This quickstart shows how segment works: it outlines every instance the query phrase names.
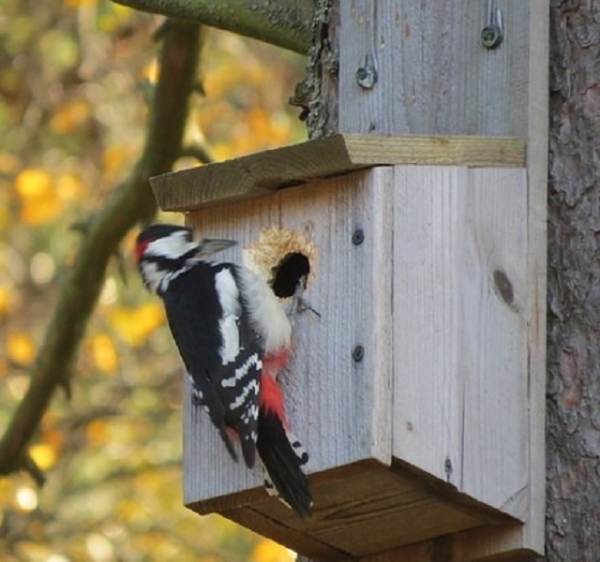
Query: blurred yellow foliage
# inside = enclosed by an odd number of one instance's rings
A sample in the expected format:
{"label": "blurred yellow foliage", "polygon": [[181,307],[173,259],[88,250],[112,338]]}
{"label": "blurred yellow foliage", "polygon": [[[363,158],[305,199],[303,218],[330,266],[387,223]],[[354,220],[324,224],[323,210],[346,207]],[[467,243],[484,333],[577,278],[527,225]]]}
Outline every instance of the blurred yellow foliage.
{"label": "blurred yellow foliage", "polygon": [[[30,386],[29,369],[37,352],[37,334],[42,334],[55,306],[61,283],[70,267],[81,238],[68,232],[68,224],[85,222],[98,211],[140,156],[152,90],[159,71],[153,34],[164,18],[117,5],[109,0],[62,0],[40,3],[40,10],[23,0],[7,0],[0,11],[8,24],[0,27],[0,40],[10,63],[0,70],[0,189],[0,378],[6,392],[0,392],[0,425],[5,426]],[[0,522],[7,532],[0,543],[0,559],[43,560],[176,559],[182,561],[289,562],[295,558],[289,551],[220,518],[200,518],[183,508],[178,490],[180,486],[180,379],[169,375],[180,365],[167,331],[156,332],[166,322],[161,302],[150,298],[138,279],[125,285],[112,267],[71,379],[72,392],[77,398],[67,403],[60,392],[45,415],[31,454],[42,470],[53,470],[44,489],[38,492],[27,475],[17,474],[0,481],[0,505],[19,511],[17,533],[0,513]],[[202,63],[202,80],[206,96],[194,95],[185,144],[200,144],[220,160],[304,139],[304,128],[296,119],[297,109],[286,111],[286,102],[304,71],[303,58],[216,29],[207,34]],[[158,222],[181,222],[181,214],[160,214]],[[136,232],[130,232],[122,246],[133,247]],[[130,260],[124,266],[135,276]],[[121,368],[124,377],[110,376]]]}
{"label": "blurred yellow foliage", "polygon": [[117,370],[119,363],[119,358],[112,339],[107,334],[100,334],[91,338],[90,344],[91,356],[96,367],[101,371],[105,373],[111,373]]}
{"label": "blurred yellow foliage", "polygon": [[54,219],[61,211],[63,207],[62,203],[57,196],[56,185],[53,177],[47,172],[43,170],[34,168],[29,168],[21,171],[15,179],[14,186],[15,190],[21,201],[20,215],[23,222],[28,225],[34,226],[44,224]]}
{"label": "blurred yellow foliage", "polygon": [[14,290],[10,285],[6,284],[0,284],[0,318],[6,315],[10,310],[13,302],[14,296]]}
{"label": "blurred yellow foliage", "polygon": [[156,301],[152,301],[133,308],[121,306],[116,306],[111,309],[108,314],[108,318],[110,323],[121,339],[133,346],[138,346],[144,343],[153,332],[164,323],[165,317],[162,305]]}
{"label": "blurred yellow foliage", "polygon": [[19,168],[21,163],[19,158],[13,154],[6,152],[2,152],[0,155],[0,172],[4,174],[11,174],[16,172]]}
{"label": "blurred yellow foliage", "polygon": [[154,58],[143,68],[140,77],[142,80],[146,80],[152,84],[154,84],[157,82],[159,74],[159,66],[158,62],[156,58]]}
{"label": "blurred yellow foliage", "polygon": [[49,445],[45,443],[41,443],[31,447],[29,451],[33,459],[40,469],[45,470],[49,469],[55,464],[56,460],[56,451]]}
{"label": "blurred yellow foliage", "polygon": [[83,186],[80,178],[73,174],[62,174],[57,178],[56,187],[58,197],[63,201],[77,200],[83,195]]}
{"label": "blurred yellow foliage", "polygon": [[53,180],[51,175],[47,172],[43,170],[34,168],[28,168],[20,172],[15,179],[15,188],[18,195],[23,199],[33,199],[45,196],[53,187]]}
{"label": "blurred yellow foliage", "polygon": [[43,432],[43,440],[44,444],[50,447],[54,451],[60,451],[64,444],[65,440],[65,433],[61,430],[54,428],[46,428]]}
{"label": "blurred yellow foliage", "polygon": [[56,132],[65,133],[70,133],[83,124],[92,114],[92,109],[89,102],[83,99],[74,99],[58,110],[51,119],[50,125]]}
{"label": "blurred yellow foliage", "polygon": [[136,152],[130,147],[119,145],[114,145],[109,147],[104,151],[103,158],[103,169],[107,176],[114,177],[119,177],[123,170],[130,166],[132,159]]}
{"label": "blurred yellow foliage", "polygon": [[269,539],[262,539],[256,546],[253,551],[251,561],[254,562],[293,562],[296,560],[296,556],[293,552],[281,545]]}
{"label": "blurred yellow foliage", "polygon": [[88,440],[92,445],[98,445],[103,444],[107,442],[109,437],[109,433],[106,422],[102,420],[94,420],[86,425],[85,433]]}
{"label": "blurred yellow foliage", "polygon": [[17,364],[26,366],[32,363],[35,357],[36,351],[36,347],[30,335],[24,332],[17,332],[9,335],[6,342],[6,352],[10,360]]}
{"label": "blurred yellow foliage", "polygon": [[94,6],[98,4],[98,0],[64,0],[66,6],[71,7],[87,7]]}

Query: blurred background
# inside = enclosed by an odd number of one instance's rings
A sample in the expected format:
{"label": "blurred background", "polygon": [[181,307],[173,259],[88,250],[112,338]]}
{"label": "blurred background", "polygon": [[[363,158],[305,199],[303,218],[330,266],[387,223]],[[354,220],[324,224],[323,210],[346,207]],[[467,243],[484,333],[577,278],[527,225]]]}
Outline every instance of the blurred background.
{"label": "blurred background", "polygon": [[[72,379],[72,398],[57,393],[31,449],[32,456],[48,479],[41,490],[27,474],[0,478],[0,560],[60,562],[89,560],[98,562],[160,560],[286,562],[295,559],[294,554],[217,516],[200,517],[182,507],[181,496],[181,375],[179,359],[165,324],[161,303],[143,289],[130,256],[136,232],[131,232],[111,265],[98,305],[87,330]],[[54,305],[63,273],[78,247],[82,223],[103,204],[116,185],[126,177],[141,151],[153,85],[158,73],[155,57],[160,47],[152,36],[164,19],[130,10],[105,0],[0,0],[0,432],[4,431],[14,409],[28,387],[29,372]],[[218,160],[297,142],[306,138],[305,127],[298,119],[299,110],[286,103],[304,72],[304,57],[217,30],[209,30],[202,55],[204,97],[195,97],[186,135]],[[161,215],[160,220],[181,223],[180,215]],[[198,164],[189,158],[178,162],[179,168]]]}

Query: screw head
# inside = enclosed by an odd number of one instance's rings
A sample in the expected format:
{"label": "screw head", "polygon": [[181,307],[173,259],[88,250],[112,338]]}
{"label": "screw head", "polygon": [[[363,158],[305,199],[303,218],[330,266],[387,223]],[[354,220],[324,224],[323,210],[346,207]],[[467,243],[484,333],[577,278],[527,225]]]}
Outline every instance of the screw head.
{"label": "screw head", "polygon": [[376,83],[378,79],[378,73],[376,68],[372,65],[366,65],[358,68],[355,74],[356,80],[359,86],[363,89],[368,90],[373,88]]}
{"label": "screw head", "polygon": [[354,362],[358,363],[362,361],[364,357],[364,350],[363,346],[359,345],[358,345],[353,349],[352,356]]}
{"label": "screw head", "polygon": [[446,476],[447,481],[450,482],[453,470],[453,465],[451,460],[450,457],[446,457],[444,463],[444,469]]}
{"label": "screw head", "polygon": [[353,245],[357,246],[362,244],[364,242],[365,236],[364,232],[362,229],[358,228],[353,232],[352,237],[352,241]]}
{"label": "screw head", "polygon": [[482,29],[481,34],[481,41],[483,46],[488,49],[495,49],[502,43],[503,39],[503,34],[502,30],[498,25],[494,24],[489,24]]}

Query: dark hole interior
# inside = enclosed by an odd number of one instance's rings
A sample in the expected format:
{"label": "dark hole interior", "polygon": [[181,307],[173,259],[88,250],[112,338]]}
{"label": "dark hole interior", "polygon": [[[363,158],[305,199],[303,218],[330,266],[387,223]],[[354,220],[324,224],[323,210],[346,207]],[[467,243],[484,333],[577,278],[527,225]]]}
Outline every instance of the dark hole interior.
{"label": "dark hole interior", "polygon": [[310,266],[309,259],[303,254],[299,252],[294,252],[286,255],[273,270],[272,288],[277,297],[284,298],[294,295],[301,280],[304,282],[310,271]]}

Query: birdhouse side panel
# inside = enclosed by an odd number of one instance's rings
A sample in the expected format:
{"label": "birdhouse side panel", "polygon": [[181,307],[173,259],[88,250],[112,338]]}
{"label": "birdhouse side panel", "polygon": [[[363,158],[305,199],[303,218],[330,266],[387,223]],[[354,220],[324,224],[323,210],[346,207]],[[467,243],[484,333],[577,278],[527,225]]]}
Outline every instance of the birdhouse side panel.
{"label": "birdhouse side panel", "polygon": [[527,268],[527,181],[525,169],[472,169],[457,167],[400,167],[396,167],[395,195],[394,296],[394,385],[394,455],[455,486],[461,492],[523,520],[527,513],[528,457]]}

